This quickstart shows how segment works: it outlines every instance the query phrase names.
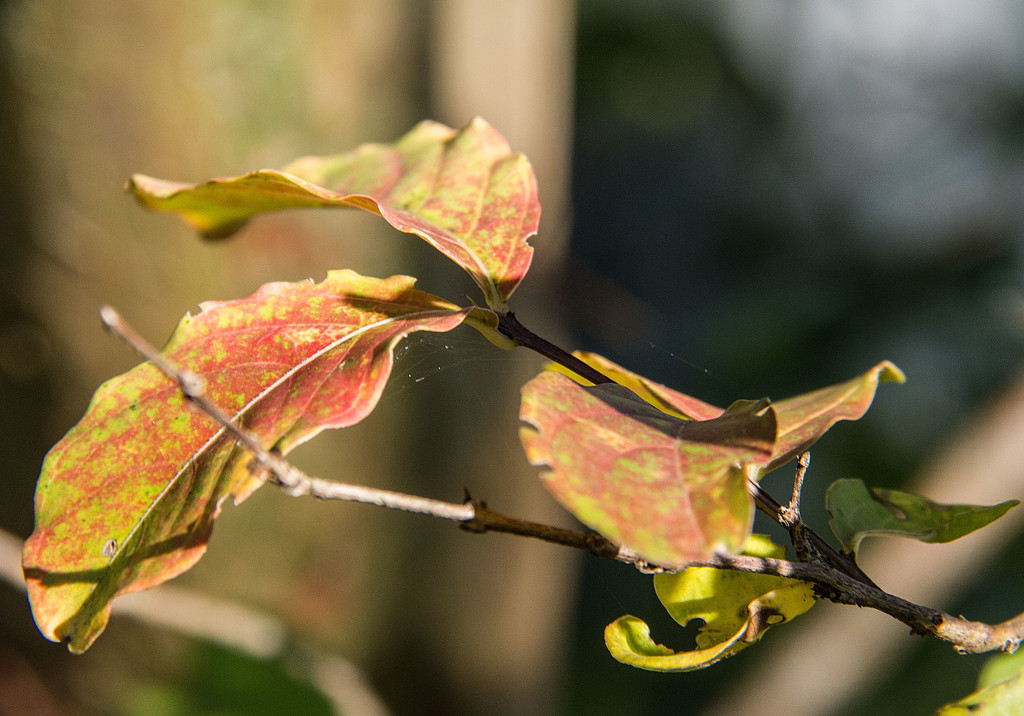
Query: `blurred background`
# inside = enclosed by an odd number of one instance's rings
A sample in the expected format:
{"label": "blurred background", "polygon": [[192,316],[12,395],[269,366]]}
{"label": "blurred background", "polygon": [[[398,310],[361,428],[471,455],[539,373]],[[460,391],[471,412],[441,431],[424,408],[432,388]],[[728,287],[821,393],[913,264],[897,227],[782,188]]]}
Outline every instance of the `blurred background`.
{"label": "blurred background", "polygon": [[[827,534],[823,490],[841,476],[912,489],[939,501],[986,504],[1024,496],[1024,6],[1012,0],[905,2],[822,0],[786,3],[578,0],[338,0],[179,2],[4,0],[0,5],[0,443],[4,462],[0,519],[0,714],[619,714],[671,709],[690,714],[924,714],[971,691],[986,657],[959,657],[946,644],[908,637],[904,626],[874,612],[824,604],[747,652],[704,672],[656,675],[619,665],[603,649],[602,627],[625,612],[649,620],[655,640],[681,648],[686,638],[662,611],[647,578],[629,567],[502,535],[467,535],[446,522],[364,506],[291,499],[268,487],[221,517],[208,553],[195,569],[166,586],[125,602],[89,653],[75,658],[37,634],[16,576],[18,545],[32,530],[32,495],[42,456],[79,419],[98,384],[135,364],[135,357],[101,329],[96,309],[109,302],[157,344],[202,300],[244,297],[269,280],[321,279],[329,268],[419,276],[419,287],[457,301],[474,290],[460,272],[422,243],[357,212],[289,213],[262,217],[229,243],[203,244],[173,218],[145,213],[121,191],[131,172],[191,182],[284,164],[299,155],[339,153],[367,141],[392,141],[427,116],[457,127],[481,114],[534,162],[544,209],[534,267],[511,304],[526,326],[564,345],[598,351],[638,372],[711,402],[799,393],[851,377],[887,357],[908,373],[906,386],[884,386],[865,420],[839,426],[815,449],[803,509],[812,527]],[[295,453],[295,462],[317,475],[459,501],[465,489],[508,515],[569,526],[574,522],[544,493],[517,440],[518,389],[542,364],[534,355],[498,352],[469,329],[408,340],[380,407],[363,424],[318,439]],[[979,620],[1000,621],[1024,609],[1021,516],[1013,513],[992,527],[945,547],[885,539],[865,546],[868,574],[898,595]],[[779,499],[789,494],[788,467],[764,483]]]}

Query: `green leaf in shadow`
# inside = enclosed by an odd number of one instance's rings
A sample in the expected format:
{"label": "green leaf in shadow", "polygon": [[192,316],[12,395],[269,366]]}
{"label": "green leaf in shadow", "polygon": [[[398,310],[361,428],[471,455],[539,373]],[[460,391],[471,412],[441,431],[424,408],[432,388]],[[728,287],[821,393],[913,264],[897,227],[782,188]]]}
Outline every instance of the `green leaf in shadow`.
{"label": "green leaf in shadow", "polygon": [[869,487],[860,479],[843,479],[832,483],[826,494],[826,507],[830,515],[830,525],[846,551],[856,554],[863,539],[870,536],[903,536],[929,543],[942,543],[955,540],[989,524],[1018,504],[1019,500],[1010,500],[992,506],[952,505],[939,504],[920,496],[900,491]]}
{"label": "green leaf in shadow", "polygon": [[1005,680],[983,688],[956,702],[945,706],[937,711],[935,716],[1015,716],[1024,712],[1024,673],[1019,672]]}

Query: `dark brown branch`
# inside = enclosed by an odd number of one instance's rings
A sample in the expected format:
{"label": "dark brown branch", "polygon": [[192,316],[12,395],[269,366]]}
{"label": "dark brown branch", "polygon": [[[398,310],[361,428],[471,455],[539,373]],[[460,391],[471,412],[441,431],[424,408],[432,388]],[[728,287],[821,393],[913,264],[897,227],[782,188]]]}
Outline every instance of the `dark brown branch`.
{"label": "dark brown branch", "polygon": [[[830,567],[858,581],[877,589],[877,585],[864,573],[851,557],[834,549],[827,541],[811,529],[805,527],[803,531],[804,536],[810,545]],[[748,481],[748,487],[757,507],[788,530],[789,526],[783,514],[784,509],[776,500],[753,481]]]}
{"label": "dark brown branch", "polygon": [[556,345],[537,335],[521,324],[511,311],[505,314],[498,314],[499,318],[498,330],[518,345],[530,349],[571,370],[581,377],[595,384],[613,383],[612,379]]}
{"label": "dark brown branch", "polygon": [[468,500],[466,504],[474,510],[473,518],[459,524],[462,529],[475,533],[498,532],[530,537],[556,544],[586,551],[596,556],[607,559],[620,559],[621,549],[597,533],[565,529],[544,524],[517,519],[492,510],[481,500]]}

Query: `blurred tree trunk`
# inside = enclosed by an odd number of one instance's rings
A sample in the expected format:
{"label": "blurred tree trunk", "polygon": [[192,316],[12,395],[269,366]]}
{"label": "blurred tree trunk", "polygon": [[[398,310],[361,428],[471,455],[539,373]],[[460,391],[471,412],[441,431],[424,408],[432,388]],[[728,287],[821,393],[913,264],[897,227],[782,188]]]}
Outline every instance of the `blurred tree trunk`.
{"label": "blurred tree trunk", "polygon": [[[538,177],[543,213],[539,235],[530,240],[537,250],[530,275],[510,301],[513,308],[531,327],[557,339],[561,337],[556,284],[568,236],[568,170],[573,94],[575,3],[547,0],[498,3],[488,0],[439,0],[432,4],[429,57],[432,116],[449,125],[460,126],[479,114],[507,137],[513,149],[529,156]],[[467,713],[551,713],[558,704],[568,617],[577,575],[578,556],[542,543],[497,536],[471,537],[455,532],[441,547],[436,540],[410,540],[406,563],[418,572],[407,586],[435,615],[407,624],[411,641],[442,646],[438,652]],[[423,481],[420,491],[456,499],[464,486],[502,512],[549,523],[566,522],[568,518],[541,486],[537,469],[528,466],[517,438],[519,389],[543,364],[535,355],[495,356],[500,362],[476,361],[459,367],[456,378],[425,387],[424,452],[432,456],[427,470],[421,454],[412,468]],[[437,277],[438,261],[428,254],[416,271],[425,280]],[[410,712],[417,711],[417,696],[411,696]]]}
{"label": "blurred tree trunk", "polygon": [[[202,300],[243,297],[268,280],[320,279],[329,268],[350,267],[370,275],[423,274],[422,287],[460,301],[440,258],[367,214],[348,213],[274,215],[258,219],[228,243],[205,244],[172,218],[144,213],[120,192],[131,172],[192,181],[281,165],[300,155],[335,153],[368,141],[391,141],[436,107],[438,118],[458,127],[475,114],[484,116],[535,162],[545,209],[535,271],[514,303],[539,331],[558,325],[539,299],[566,237],[565,174],[571,100],[573,4],[566,2],[420,4],[411,0],[263,2],[93,3],[43,0],[17,6],[2,29],[11,46],[13,88],[4,88],[4,132],[23,98],[24,153],[12,158],[18,144],[3,142],[5,218],[2,311],[16,305],[36,316],[42,329],[0,314],[0,371],[5,370],[4,341],[12,336],[31,349],[35,335],[52,353],[61,391],[51,411],[42,381],[9,416],[30,418],[5,435],[34,434],[21,445],[27,468],[4,505],[18,534],[29,530],[32,485],[44,451],[78,420],[98,383],[132,366],[137,359],[99,327],[97,308],[111,302],[149,339],[160,344],[180,318]],[[268,487],[219,520],[209,554],[179,582],[192,588],[274,610],[297,633],[372,666],[372,677],[397,710],[496,713],[548,710],[552,707],[574,557],[556,548],[509,538],[465,535],[449,524],[362,506],[295,501]],[[539,366],[539,359],[517,354],[498,363],[474,362],[388,398],[365,424],[319,438],[296,452],[296,462],[316,475],[459,500],[464,486],[507,512],[546,521],[561,515],[523,458],[516,436],[519,385]],[[86,657],[68,661],[82,702],[113,704],[130,692],[135,670],[182,658],[183,649],[153,650],[152,665],[133,664],[138,632],[117,619]],[[18,633],[35,634],[24,612],[18,612]]]}

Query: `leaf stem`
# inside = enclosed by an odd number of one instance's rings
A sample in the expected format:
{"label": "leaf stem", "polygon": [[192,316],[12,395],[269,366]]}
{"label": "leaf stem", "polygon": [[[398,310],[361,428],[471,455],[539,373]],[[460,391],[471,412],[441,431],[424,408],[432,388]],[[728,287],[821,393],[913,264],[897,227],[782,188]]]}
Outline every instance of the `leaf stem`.
{"label": "leaf stem", "polygon": [[512,312],[498,314],[498,331],[520,346],[530,349],[574,372],[581,377],[596,385],[615,382],[610,378],[570,353],[534,333],[521,324]]}

